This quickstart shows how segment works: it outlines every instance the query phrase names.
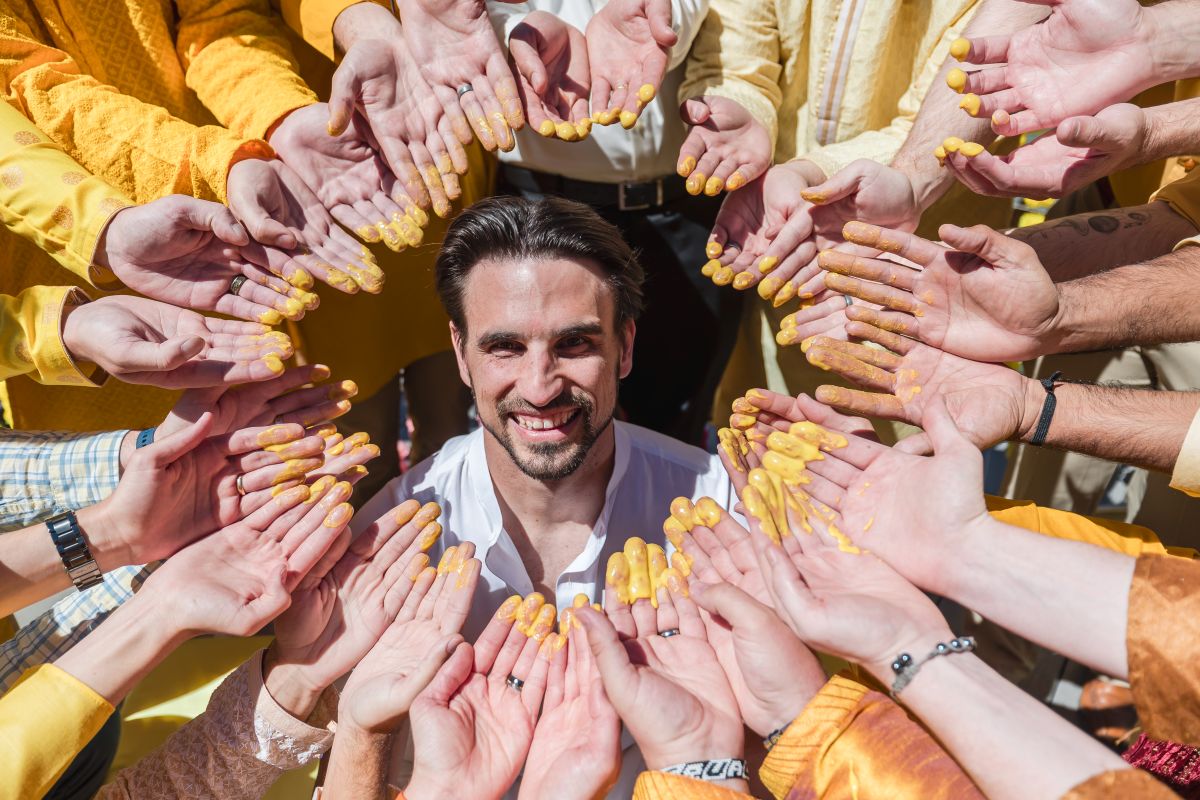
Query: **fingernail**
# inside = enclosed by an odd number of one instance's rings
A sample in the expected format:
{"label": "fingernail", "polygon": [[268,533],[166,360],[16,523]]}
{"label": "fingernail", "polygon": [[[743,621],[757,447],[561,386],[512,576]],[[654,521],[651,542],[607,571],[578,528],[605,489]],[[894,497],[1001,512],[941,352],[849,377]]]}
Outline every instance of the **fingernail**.
{"label": "fingernail", "polygon": [[336,478],[330,475],[326,475],[321,477],[309,487],[309,492],[308,502],[316,502],[324,497],[327,492],[336,482]]}
{"label": "fingernail", "polygon": [[969,158],[977,156],[983,152],[985,148],[981,144],[973,142],[965,142],[959,149],[960,154]]}
{"label": "fingernail", "polygon": [[704,174],[698,171],[693,171],[688,177],[685,183],[685,188],[688,193],[692,195],[699,195],[702,191],[705,185],[707,178]]}
{"label": "fingernail", "polygon": [[551,633],[557,618],[556,608],[550,604],[545,604],[540,607],[537,615],[528,631],[528,637],[536,641],[543,642]]}
{"label": "fingernail", "polygon": [[371,226],[364,225],[357,228],[355,232],[358,237],[364,241],[370,243],[377,243],[382,239],[380,232]]}
{"label": "fingernail", "polygon": [[970,50],[970,43],[968,39],[959,36],[950,46],[950,53],[957,61],[964,61]]}
{"label": "fingernail", "polygon": [[352,293],[357,292],[358,286],[349,275],[336,268],[328,267],[327,272],[326,283],[330,286],[346,293]]}
{"label": "fingernail", "polygon": [[575,141],[578,137],[578,133],[574,125],[569,122],[559,122],[556,127],[556,133],[558,138],[564,141],[570,142]]}
{"label": "fingernail", "polygon": [[689,531],[680,521],[669,515],[663,523],[663,532],[674,547],[678,548],[682,547],[683,535]]}
{"label": "fingernail", "polygon": [[290,426],[282,425],[276,425],[268,428],[258,434],[256,438],[257,442],[260,446],[279,445],[294,441],[303,436],[302,432],[299,437]]}
{"label": "fingernail", "polygon": [[780,307],[795,297],[797,289],[794,283],[788,282],[783,285],[775,295],[772,303],[775,308]]}
{"label": "fingernail", "polygon": [[417,525],[423,528],[426,524],[440,517],[441,511],[440,505],[435,502],[431,501],[424,504],[413,518],[413,524]]}
{"label": "fingernail", "polygon": [[303,478],[309,472],[321,466],[324,459],[316,458],[289,459],[283,463],[283,470],[270,482],[273,486],[292,480]]}
{"label": "fingernail", "polygon": [[503,602],[497,610],[494,616],[498,620],[507,622],[515,619],[518,610],[522,603],[522,597],[519,595],[512,595]]}
{"label": "fingernail", "polygon": [[691,566],[694,560],[680,549],[672,553],[670,560],[671,567],[685,577],[691,575]]}
{"label": "fingernail", "polygon": [[706,277],[712,278],[715,274],[717,270],[721,268],[721,264],[717,259],[708,260],[701,269],[701,273]]}
{"label": "fingernail", "polygon": [[637,92],[638,99],[643,103],[648,103],[653,100],[656,94],[656,91],[653,85],[647,83],[642,85]]}
{"label": "fingernail", "polygon": [[722,511],[719,505],[711,498],[706,496],[701,498],[695,505],[695,514],[703,525],[711,529],[720,522],[722,515]]}
{"label": "fingernail", "polygon": [[687,582],[684,575],[679,571],[673,568],[665,571],[661,577],[663,583],[671,594],[686,598],[689,597],[689,590]]}
{"label": "fingernail", "polygon": [[964,142],[958,137],[951,136],[946,138],[943,142],[942,147],[949,153],[957,152]]}
{"label": "fingernail", "polygon": [[314,285],[314,279],[311,274],[297,265],[293,270],[292,274],[284,279],[291,285],[296,288],[303,290],[311,289]]}
{"label": "fingernail", "polygon": [[949,87],[956,92],[961,93],[965,87],[967,75],[962,69],[955,67],[948,72],[946,82]]}
{"label": "fingernail", "polygon": [[722,287],[730,284],[733,280],[735,274],[732,268],[724,266],[717,269],[713,274],[712,279],[715,284]]}
{"label": "fingernail", "polygon": [[280,324],[284,317],[277,311],[273,309],[267,309],[260,313],[257,318],[260,323],[272,326]]}
{"label": "fingernail", "polygon": [[[696,167],[697,161],[694,156],[686,156],[677,163],[677,174],[681,177],[687,178]],[[710,257],[716,257],[720,255],[720,249],[718,245],[717,252],[714,254],[710,252],[715,243],[709,243],[706,249]]]}
{"label": "fingernail", "polygon": [[414,499],[410,498],[402,503],[394,509],[394,523],[398,526],[403,526],[409,523],[414,517],[421,507],[420,503]]}
{"label": "fingernail", "polygon": [[545,602],[544,597],[539,593],[535,592],[526,596],[520,603],[515,616],[515,625],[520,632],[528,636],[532,626]]}
{"label": "fingernail", "polygon": [[556,126],[552,121],[547,119],[540,124],[538,130],[539,134],[545,137],[554,137],[556,133]]}
{"label": "fingernail", "polygon": [[712,259],[715,259],[720,257],[723,251],[722,245],[714,240],[707,243],[705,250],[707,256]]}
{"label": "fingernail", "polygon": [[608,561],[606,569],[606,582],[616,590],[618,600],[626,604],[630,603],[629,594],[629,584],[630,568],[624,552],[618,552],[611,555]]}
{"label": "fingernail", "polygon": [[430,549],[439,539],[443,530],[441,525],[437,522],[431,522],[421,530],[420,537],[418,541],[418,547],[423,551]]}
{"label": "fingernail", "polygon": [[731,427],[744,430],[753,426],[757,421],[754,416],[743,414],[732,414],[729,421]]}
{"label": "fingernail", "polygon": [[619,117],[621,126],[625,129],[631,129],[636,124],[638,117],[634,112],[626,111],[621,111]]}
{"label": "fingernail", "polygon": [[733,287],[737,290],[743,290],[751,286],[754,281],[754,275],[746,270],[735,275],[733,282]]}
{"label": "fingernail", "polygon": [[746,183],[746,179],[739,171],[735,171],[730,177],[726,183],[725,190],[732,192],[742,187]]}
{"label": "fingernail", "polygon": [[627,539],[624,546],[624,553],[629,569],[629,594],[631,602],[638,599],[650,599],[652,595],[652,589],[649,578],[648,565],[648,554],[645,541],[635,536]]}
{"label": "fingernail", "polygon": [[704,192],[706,196],[718,196],[724,187],[724,182],[720,177],[713,176],[708,179],[704,187]]}
{"label": "fingernail", "polygon": [[408,569],[411,580],[415,583],[428,568],[430,563],[428,555],[422,552],[415,555]]}
{"label": "fingernail", "polygon": [[981,101],[979,96],[973,93],[968,93],[962,97],[959,104],[959,108],[965,110],[971,117],[977,117],[979,113],[981,105]]}
{"label": "fingernail", "polygon": [[353,507],[348,503],[343,502],[335,507],[326,517],[323,523],[324,527],[335,528],[341,527],[348,523],[353,513]]}
{"label": "fingernail", "polygon": [[450,546],[444,551],[440,560],[437,566],[437,571],[439,575],[449,572],[452,563],[456,555],[457,550],[457,546]]}
{"label": "fingernail", "polygon": [[309,451],[310,447],[309,443],[302,440],[298,440],[280,444],[268,445],[263,448],[265,451],[274,453],[284,460],[293,459],[302,456]]}

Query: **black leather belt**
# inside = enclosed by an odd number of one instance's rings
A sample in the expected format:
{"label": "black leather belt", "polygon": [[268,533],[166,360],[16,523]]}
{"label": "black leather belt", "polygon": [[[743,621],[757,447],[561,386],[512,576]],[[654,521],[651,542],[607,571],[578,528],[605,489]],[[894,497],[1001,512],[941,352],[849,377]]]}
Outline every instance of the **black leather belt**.
{"label": "black leather belt", "polygon": [[615,208],[620,211],[638,211],[655,209],[682,197],[686,194],[684,181],[674,175],[645,182],[605,183],[579,180],[508,165],[501,165],[501,180],[524,192],[554,195],[578,201],[597,208]]}

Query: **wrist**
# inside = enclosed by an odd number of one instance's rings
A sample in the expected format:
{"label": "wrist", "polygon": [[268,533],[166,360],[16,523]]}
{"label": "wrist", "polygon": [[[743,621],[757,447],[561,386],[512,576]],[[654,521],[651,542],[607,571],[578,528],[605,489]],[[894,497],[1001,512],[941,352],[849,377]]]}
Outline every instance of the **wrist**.
{"label": "wrist", "polygon": [[134,207],[127,207],[119,210],[110,217],[99,235],[93,256],[94,265],[100,267],[111,270],[112,259],[109,254],[109,234],[118,218]]}
{"label": "wrist", "polygon": [[78,363],[94,363],[88,348],[86,336],[82,335],[80,328],[83,327],[87,312],[81,316],[80,311],[84,309],[85,305],[77,305],[69,302],[63,305],[60,321],[62,342],[69,355]]}
{"label": "wrist", "polygon": [[75,511],[77,521],[94,560],[102,572],[108,572],[118,567],[138,563],[132,550],[121,536],[121,531],[126,529],[112,509],[112,495],[95,504]]}
{"label": "wrist", "polygon": [[399,22],[388,9],[368,0],[363,1],[346,8],[338,14],[333,24],[332,31],[335,48],[342,53],[348,52],[359,40],[374,38],[387,38],[392,27],[399,29]]}
{"label": "wrist", "polygon": [[744,759],[744,729],[740,724],[727,731],[709,731],[707,735],[695,735],[683,740],[665,743],[660,747],[640,747],[648,769],[659,771],[682,764],[707,760],[727,758]]}
{"label": "wrist", "polygon": [[1039,381],[1022,376],[1022,406],[1018,428],[1013,438],[1023,443],[1028,443],[1032,440],[1040,419],[1047,395],[1046,391]]}
{"label": "wrist", "polygon": [[[273,642],[264,654],[263,665],[263,675],[264,685],[274,701],[283,709],[295,718],[303,721],[311,715],[326,687],[316,687],[307,678],[302,668],[295,664],[282,660],[277,644]],[[341,724],[339,719],[339,734]]]}
{"label": "wrist", "polygon": [[947,626],[934,626],[913,631],[897,640],[894,651],[862,664],[865,669],[885,687],[890,689],[895,681],[897,674],[892,665],[903,654],[908,654],[915,661],[923,662],[927,654],[939,643],[945,643],[956,637]]}
{"label": "wrist", "polygon": [[404,800],[439,800],[446,797],[454,796],[454,791],[452,787],[443,785],[422,773],[416,767],[408,784],[403,790]]}
{"label": "wrist", "polygon": [[1196,57],[1194,42],[1200,34],[1200,9],[1190,4],[1179,4],[1179,8],[1152,6],[1142,9],[1137,33],[1141,45],[1150,55],[1151,62],[1148,75],[1142,76],[1142,89],[1159,84],[1193,77],[1199,63]]}

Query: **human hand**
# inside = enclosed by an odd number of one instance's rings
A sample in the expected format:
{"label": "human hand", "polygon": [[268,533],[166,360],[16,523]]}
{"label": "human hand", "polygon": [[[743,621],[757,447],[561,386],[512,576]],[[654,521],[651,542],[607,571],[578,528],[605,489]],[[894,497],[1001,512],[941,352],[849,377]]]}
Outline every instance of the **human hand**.
{"label": "human hand", "polygon": [[147,598],[147,608],[161,608],[171,627],[185,638],[203,633],[222,633],[241,636],[253,635],[285,609],[297,584],[317,563],[342,532],[351,515],[348,503],[331,510],[305,502],[309,497],[308,487],[296,487],[268,500],[256,512],[180,550],[150,576],[138,594]]}
{"label": "human hand", "polygon": [[[110,270],[128,287],[149,298],[185,308],[216,311],[243,319],[275,324],[283,317],[298,319],[320,303],[316,295],[296,287],[246,258],[239,250],[251,244],[248,233],[223,205],[174,194],[144,205],[125,208],[115,213],[101,234],[96,249],[95,263]],[[237,295],[229,294],[231,281],[239,275],[247,278]]]}
{"label": "human hand", "polygon": [[1055,133],[1048,133],[1005,156],[994,156],[985,149],[964,145],[947,148],[944,163],[957,179],[978,194],[994,196],[1018,196],[1036,198],[1060,198],[1102,178],[1140,162],[1146,142],[1147,118],[1144,110],[1131,104],[1120,104],[1103,109],[1094,116],[1072,117],[1060,123]]}
{"label": "human hand", "polygon": [[1065,0],[1054,4],[1046,20],[1012,34],[982,37],[955,42],[951,52],[963,62],[993,66],[965,74],[952,74],[947,78],[953,88],[973,95],[967,106],[975,116],[990,116],[994,132],[1008,136],[1054,127],[1069,117],[1093,114],[1111,105],[1127,101],[1141,91],[1169,79],[1158,55],[1163,33],[1158,27],[1155,15],[1134,0]]}
{"label": "human hand", "polygon": [[[441,509],[433,502],[425,507],[411,499],[384,514],[372,526],[345,542],[347,546],[323,576],[318,569],[294,592],[292,606],[277,622],[273,647],[275,664],[288,667],[289,682],[303,686],[316,696],[353,667],[366,655],[393,623],[430,562],[424,551],[435,542],[442,529],[435,520]],[[340,502],[350,497],[350,484],[337,483],[330,489],[327,502]],[[433,582],[433,576],[425,573],[422,596]],[[471,555],[471,546],[467,550],[453,567],[460,567]],[[455,551],[447,550],[452,559]]]}
{"label": "human hand", "polygon": [[584,629],[574,618],[576,609],[563,609],[560,634],[569,640],[565,654],[556,654],[550,666],[543,706],[525,764],[518,800],[586,800],[606,796],[618,778],[621,762],[620,719],[607,698]]}
{"label": "human hand", "polygon": [[606,125],[619,121],[626,130],[634,126],[644,106],[653,100],[659,89],[667,68],[671,49],[679,40],[672,28],[671,9],[669,0],[610,0],[590,20],[585,31],[591,75],[591,92],[590,105],[596,122]]}
{"label": "human hand", "polygon": [[[834,372],[870,392],[829,385],[819,386],[815,399],[852,412],[921,426],[927,407],[942,400],[976,447],[984,448],[1009,439],[1028,435],[1036,424],[1036,412],[1031,413],[1029,398],[1037,384],[1004,365],[967,360],[857,320],[847,323],[848,336],[881,345],[884,349],[819,337],[812,341],[805,356],[812,365]],[[916,439],[906,447],[917,447],[922,440]]]}
{"label": "human hand", "polygon": [[840,253],[822,253],[818,261],[827,272],[826,285],[834,291],[885,307],[884,311],[850,306],[845,313],[849,320],[869,322],[962,357],[986,361],[1025,360],[1056,351],[1060,337],[1057,327],[1061,313],[1058,290],[1030,246],[980,225],[966,229],[944,224],[939,232],[950,250],[911,234],[850,222],[845,229],[846,240],[903,256],[921,267],[916,270],[877,259],[854,257]]}
{"label": "human hand", "polygon": [[356,109],[363,115],[387,165],[419,207],[428,209],[431,198],[439,216],[449,215],[449,202],[462,195],[458,177],[469,169],[464,145],[472,141],[471,129],[457,104],[449,115],[424,79],[407,45],[400,22],[389,10],[370,3],[354,4],[338,15],[334,29],[335,38],[346,52],[334,75],[329,103],[330,117],[328,131],[338,136],[350,125]]}
{"label": "human hand", "polygon": [[[647,598],[639,598],[631,604],[606,596],[606,616],[586,606],[574,612],[583,625],[607,695],[637,743],[649,769],[656,770],[693,761],[744,756],[744,734],[737,704],[713,649],[707,641],[703,622],[683,583],[673,582],[676,586],[659,586],[656,609]],[[727,787],[746,791],[745,781],[729,781]],[[663,638],[661,631],[677,630],[679,634]]]}
{"label": "human hand", "polygon": [[517,76],[520,95],[531,126],[543,136],[575,141],[586,138],[593,122],[588,107],[591,80],[587,44],[581,31],[548,12],[535,10],[523,18],[509,36],[509,50]]}
{"label": "human hand", "polygon": [[313,277],[345,293],[357,293],[360,288],[359,280],[376,283],[371,277],[378,268],[369,252],[336,224],[320,199],[298,174],[281,160],[248,159],[238,162],[230,169],[227,181],[228,207],[258,243],[296,253],[289,258],[302,266],[309,282]]}
{"label": "human hand", "polygon": [[687,179],[686,190],[696,196],[702,191],[709,196],[716,196],[724,189],[732,192],[760,176],[771,164],[773,154],[770,134],[740,103],[720,96],[702,95],[685,101],[680,107],[681,119],[691,128],[680,150],[677,173]]}
{"label": "human hand", "polygon": [[[438,571],[417,557],[410,572],[415,572],[416,581],[396,619],[354,669],[340,695],[338,724],[347,723],[359,729],[376,733],[391,733],[408,712],[417,695],[425,689],[441,666],[463,640],[459,633],[469,611],[480,569],[479,561],[468,556],[472,549],[468,544],[458,560],[452,556],[445,569]],[[416,572],[419,563],[427,565]]]}
{"label": "human hand", "polygon": [[76,361],[92,363],[124,382],[173,389],[227,385],[268,380],[283,371],[282,359],[294,354],[290,340],[285,336],[264,336],[270,328],[256,323],[216,319],[154,300],[114,294],[79,306],[67,306],[63,312],[62,342]]}
{"label": "human hand", "polygon": [[[415,748],[413,775],[403,794],[411,800],[425,800],[455,796],[494,800],[502,796],[517,778],[529,750],[546,686],[548,669],[562,645],[557,634],[553,634],[554,606],[548,606],[548,619],[538,619],[535,627],[513,625],[520,600],[508,599],[481,634],[474,648],[462,643],[409,710]],[[524,682],[519,690],[507,684],[510,676]],[[529,600],[540,600],[535,593]]]}
{"label": "human hand", "polygon": [[770,600],[750,534],[710,498],[700,498],[691,515],[679,497],[672,505],[671,541],[687,555],[693,569],[689,586],[694,601],[699,605],[708,640],[731,686],[742,720],[762,738],[793,720],[825,682],[825,674],[813,655],[770,610]]}
{"label": "human hand", "polygon": [[[515,80],[491,25],[484,0],[397,0],[406,43],[425,83],[431,88],[464,144],[462,124],[455,119],[464,115],[482,146],[490,152],[498,148],[509,152],[516,146],[513,131],[524,128],[525,120]],[[459,95],[458,89],[468,86],[472,88]]]}
{"label": "human hand", "polygon": [[[422,225],[428,222],[428,216],[416,206],[405,191],[422,188],[419,178],[412,176],[405,188],[401,187],[367,138],[369,130],[361,117],[353,114],[347,127],[337,135],[329,134],[329,107],[318,103],[290,112],[270,135],[270,143],[280,157],[316,195],[335,220],[358,234],[364,241],[375,242],[382,240],[394,251],[420,243]],[[368,292],[377,293],[382,290],[383,273],[377,266],[354,259],[346,268],[359,286]],[[448,204],[442,192],[440,202],[448,210]]]}

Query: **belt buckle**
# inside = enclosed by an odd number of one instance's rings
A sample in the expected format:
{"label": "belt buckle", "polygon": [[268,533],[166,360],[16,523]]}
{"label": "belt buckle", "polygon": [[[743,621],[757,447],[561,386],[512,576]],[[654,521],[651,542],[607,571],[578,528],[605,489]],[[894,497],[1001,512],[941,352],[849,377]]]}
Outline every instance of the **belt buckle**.
{"label": "belt buckle", "polygon": [[647,210],[653,207],[660,207],[663,203],[663,187],[662,178],[652,181],[655,192],[655,199],[654,203],[646,202],[628,202],[627,197],[627,192],[632,189],[649,186],[651,183],[643,183],[639,184],[623,182],[618,185],[618,210],[623,211],[634,211]]}

